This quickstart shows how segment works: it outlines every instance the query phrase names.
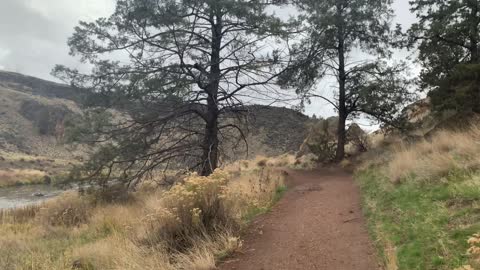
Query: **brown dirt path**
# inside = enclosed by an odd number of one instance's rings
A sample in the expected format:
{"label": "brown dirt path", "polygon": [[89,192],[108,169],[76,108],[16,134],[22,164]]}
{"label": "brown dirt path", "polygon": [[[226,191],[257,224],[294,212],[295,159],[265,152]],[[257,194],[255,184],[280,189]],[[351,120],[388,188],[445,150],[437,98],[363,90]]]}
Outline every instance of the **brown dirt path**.
{"label": "brown dirt path", "polygon": [[366,228],[364,218],[361,211],[359,190],[352,179],[351,175],[340,169],[322,169],[308,172],[290,171],[289,190],[279,203],[267,214],[258,218],[252,225],[247,233],[242,251],[220,265],[219,269],[224,270],[368,270],[382,269],[377,262],[375,250]]}

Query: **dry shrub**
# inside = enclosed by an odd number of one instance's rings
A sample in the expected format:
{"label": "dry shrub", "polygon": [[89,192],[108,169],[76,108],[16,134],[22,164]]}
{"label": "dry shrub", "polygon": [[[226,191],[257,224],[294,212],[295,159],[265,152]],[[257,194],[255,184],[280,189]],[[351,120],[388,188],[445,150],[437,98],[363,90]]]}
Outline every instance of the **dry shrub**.
{"label": "dry shrub", "polygon": [[74,261],[73,266],[79,269],[100,269],[143,270],[172,270],[176,269],[171,264],[169,260],[168,253],[159,246],[153,249],[142,247],[129,240],[118,235],[114,235],[105,239],[74,249],[73,254]]}
{"label": "dry shrub", "polygon": [[295,162],[295,158],[293,155],[287,154],[285,154],[280,156],[272,158],[272,161],[275,167],[292,167]]}
{"label": "dry shrub", "polygon": [[260,156],[256,156],[254,160],[240,160],[225,166],[224,165],[224,170],[232,174],[234,178],[238,176],[242,175],[242,172],[247,171],[251,171],[259,168],[263,169],[267,167],[284,168],[295,168],[296,159],[294,155],[290,154],[283,154],[283,155],[271,157]]}
{"label": "dry shrub", "polygon": [[470,256],[471,265],[465,265],[458,268],[453,269],[456,270],[472,270],[477,269],[480,265],[480,234],[474,234],[469,238],[467,242],[469,246],[469,247],[466,254]]}
{"label": "dry shrub", "polygon": [[91,204],[87,201],[85,197],[80,197],[76,192],[67,192],[57,199],[45,202],[40,209],[37,215],[38,221],[43,224],[53,226],[62,226],[71,227],[78,226],[87,222],[90,216],[90,213],[92,209]]}
{"label": "dry shrub", "polygon": [[244,173],[229,184],[226,191],[226,201],[229,210],[238,220],[250,214],[248,213],[255,209],[267,209],[275,199],[276,193],[279,189],[285,186],[285,175],[279,170],[269,167],[256,171],[252,171],[248,173]]}
{"label": "dry shrub", "polygon": [[437,134],[429,141],[424,140],[408,147],[403,145],[395,150],[392,159],[389,163],[388,172],[391,180],[396,183],[412,176],[420,180],[438,180],[445,176],[450,172],[457,169],[462,170],[476,170],[480,169],[480,156],[477,154],[480,153],[480,128],[473,128],[467,131],[459,133],[443,131]]}
{"label": "dry shrub", "polygon": [[99,230],[113,232],[113,236],[75,250],[74,256],[79,264],[96,269],[184,269],[200,270],[214,269],[216,261],[241,247],[242,241],[236,236],[243,215],[249,211],[251,207],[266,207],[271,204],[277,188],[283,185],[283,175],[274,169],[266,167],[242,173],[241,177],[231,179],[230,174],[223,170],[216,170],[211,176],[203,177],[193,174],[185,179],[185,183],[178,183],[169,190],[150,194],[143,200],[137,200],[135,204],[102,206],[95,210],[89,225]]}
{"label": "dry shrub", "polygon": [[134,198],[126,185],[122,183],[118,184],[99,188],[89,188],[84,192],[88,197],[94,204],[125,203],[133,202]]}
{"label": "dry shrub", "polygon": [[193,249],[187,253],[183,254],[178,254],[177,258],[178,262],[176,269],[181,269],[202,270],[211,270],[216,269],[216,262],[214,254],[210,250],[210,249],[204,246],[200,246],[194,249]]}
{"label": "dry shrub", "polygon": [[469,245],[469,249],[467,250],[467,254],[470,255],[477,265],[480,264],[480,234],[474,234],[469,238],[467,242]]}
{"label": "dry shrub", "polygon": [[268,163],[268,159],[266,158],[260,158],[256,163],[257,166],[260,167],[266,167]]}
{"label": "dry shrub", "polygon": [[104,205],[101,207],[99,207],[93,211],[92,215],[89,221],[89,226],[94,227],[97,231],[112,232],[117,232],[122,233],[126,235],[130,234],[133,228],[137,227],[138,222],[144,218],[144,214],[142,210],[146,207],[143,203],[138,202],[127,205],[123,204]]}
{"label": "dry shrub", "polygon": [[205,177],[194,174],[187,178],[183,184],[177,184],[159,198],[153,197],[146,202],[146,206],[147,212],[143,220],[141,241],[154,245],[158,243],[166,243],[169,248],[173,250],[183,250],[192,246],[192,238],[197,235],[208,234],[213,232],[218,228],[234,226],[232,217],[225,207],[224,200],[225,191],[229,178],[229,173],[219,169],[209,176]]}
{"label": "dry shrub", "polygon": [[343,168],[347,168],[352,166],[352,162],[351,161],[347,159],[343,159],[340,163],[340,166]]}
{"label": "dry shrub", "polygon": [[294,164],[294,168],[300,169],[304,169],[309,170],[316,168],[318,165],[318,159],[316,155],[314,154],[306,154],[308,155],[304,155],[301,157],[296,159],[295,163]]}
{"label": "dry shrub", "polygon": [[[138,269],[214,269],[216,260],[238,249],[241,245],[239,238],[235,237],[231,226],[224,226],[221,230],[218,217],[209,217],[211,224],[203,224],[206,217],[202,215],[202,211],[194,210],[202,208],[205,213],[210,212],[206,208],[214,209],[212,193],[225,194],[223,190],[224,184],[216,185],[224,182],[221,172],[216,172],[215,178],[207,180],[208,184],[197,183],[199,176],[193,176],[186,181],[185,186],[179,185],[168,192],[152,195],[143,202],[128,208],[122,205],[110,206],[96,210],[90,221],[90,226],[94,226],[99,230],[108,230],[114,232],[113,236],[101,241],[75,249],[74,256],[77,263],[88,269]],[[210,232],[207,228],[212,224],[217,224]],[[201,196],[203,201],[197,201]]]}
{"label": "dry shrub", "polygon": [[216,269],[216,261],[221,258],[238,250],[242,247],[242,242],[240,238],[233,236],[230,232],[227,231],[223,232],[219,232],[214,238],[210,237],[202,238],[197,239],[193,248],[187,253],[174,255],[175,269],[207,270]]}
{"label": "dry shrub", "polygon": [[[224,170],[216,170],[211,176],[203,177],[193,174],[186,178],[182,183],[178,183],[169,190],[135,194],[136,199],[123,203],[108,203],[94,204],[85,196],[69,193],[42,204],[35,214],[35,219],[19,224],[12,224],[12,229],[7,231],[8,224],[0,224],[0,250],[4,247],[9,235],[25,247],[8,244],[12,251],[23,259],[13,258],[5,252],[0,252],[0,259],[5,261],[4,265],[13,265],[14,269],[21,269],[25,265],[34,265],[34,269],[75,269],[158,270],[191,269],[193,270],[214,269],[215,262],[241,247],[241,242],[238,236],[245,216],[253,208],[268,208],[275,198],[277,189],[284,185],[282,171],[269,167],[259,168],[253,165],[256,161],[249,161],[251,171],[244,170],[238,177],[232,178],[232,174]],[[59,250],[50,251],[50,240],[60,243]],[[0,269],[11,269],[6,267],[0,264]],[[63,244],[67,245],[62,252]]]}
{"label": "dry shrub", "polygon": [[215,269],[217,259],[218,259],[239,249],[242,244],[241,240],[237,237],[232,236],[229,232],[219,232],[215,237],[198,237],[193,240],[192,248],[183,253],[177,253],[171,254],[163,246],[147,247],[143,247],[125,238],[115,235],[99,241],[76,248],[73,252],[74,265],[81,269],[110,269],[133,270],[173,270],[178,269],[201,270],[208,270]]}
{"label": "dry shrub", "polygon": [[0,209],[0,224],[9,224],[24,223],[29,221],[35,218],[36,215],[40,209],[40,205],[30,205],[28,206],[11,209]]}

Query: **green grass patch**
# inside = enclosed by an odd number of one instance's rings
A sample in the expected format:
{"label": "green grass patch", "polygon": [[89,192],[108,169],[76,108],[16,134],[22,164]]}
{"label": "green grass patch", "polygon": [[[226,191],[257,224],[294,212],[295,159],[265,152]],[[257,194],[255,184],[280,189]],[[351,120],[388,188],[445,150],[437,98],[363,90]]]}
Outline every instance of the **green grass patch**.
{"label": "green grass patch", "polygon": [[284,195],[288,189],[286,186],[281,186],[276,189],[273,199],[271,203],[268,207],[260,207],[254,206],[250,207],[246,213],[243,217],[243,219],[247,224],[253,221],[257,216],[268,213],[271,209]]}
{"label": "green grass patch", "polygon": [[469,258],[465,255],[468,248],[466,240],[474,233],[480,232],[480,178],[474,173],[463,171],[454,171],[439,181],[425,182],[415,181],[415,179],[406,179],[402,184],[394,185],[376,168],[371,168],[358,173],[357,177],[363,193],[363,203],[369,224],[369,228],[378,245],[381,255],[385,256],[382,251],[386,248],[384,243],[392,243],[396,248],[396,253],[399,269],[403,270],[426,269],[453,269],[468,263]]}
{"label": "green grass patch", "polygon": [[278,202],[284,195],[288,189],[286,186],[281,186],[277,188],[274,196],[272,204],[274,204]]}

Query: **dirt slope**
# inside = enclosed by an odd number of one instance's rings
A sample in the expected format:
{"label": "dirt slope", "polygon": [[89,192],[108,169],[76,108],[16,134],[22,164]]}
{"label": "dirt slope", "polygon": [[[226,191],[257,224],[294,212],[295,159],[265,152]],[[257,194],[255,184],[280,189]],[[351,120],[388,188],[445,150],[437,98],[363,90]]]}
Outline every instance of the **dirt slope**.
{"label": "dirt slope", "polygon": [[310,172],[289,171],[291,181],[289,191],[270,213],[256,220],[247,234],[242,252],[227,260],[219,269],[226,270],[319,270],[369,270],[380,269],[372,242],[369,237],[362,214],[360,204],[359,192],[350,175],[339,169],[323,169]]}
{"label": "dirt slope", "polygon": [[[30,154],[47,155],[53,158],[59,155],[70,157],[71,149],[62,149],[62,147],[56,147],[58,139],[63,137],[65,130],[65,120],[67,115],[74,119],[78,118],[84,110],[81,101],[85,99],[85,93],[69,86],[11,72],[0,71],[0,150],[11,152],[18,152]],[[248,148],[250,157],[257,155],[279,155],[298,151],[306,136],[307,130],[306,124],[311,119],[307,116],[292,109],[271,106],[251,105],[241,109],[247,111],[248,126],[244,128],[244,133],[247,133]],[[246,147],[240,142],[238,152],[228,154],[232,157],[240,156],[245,159]],[[238,143],[234,139],[231,143]],[[226,118],[234,118],[232,115]],[[234,147],[223,147],[227,149]]]}

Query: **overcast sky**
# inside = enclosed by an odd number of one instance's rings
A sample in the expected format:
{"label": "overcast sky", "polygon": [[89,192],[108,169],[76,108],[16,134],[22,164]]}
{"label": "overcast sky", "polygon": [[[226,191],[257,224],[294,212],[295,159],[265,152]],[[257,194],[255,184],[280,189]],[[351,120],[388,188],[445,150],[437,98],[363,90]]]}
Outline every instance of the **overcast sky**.
{"label": "overcast sky", "polygon": [[[77,67],[79,62],[68,55],[67,39],[72,33],[79,20],[91,21],[102,16],[107,16],[112,13],[114,6],[114,0],[0,0],[0,69],[17,72],[50,80],[56,80],[49,74],[55,64],[62,64],[72,67]],[[409,12],[408,0],[395,0],[394,8],[397,14],[396,21],[406,27],[415,21],[415,16]],[[333,115],[333,110],[320,101],[315,101],[313,105],[307,107],[306,113],[326,116]],[[403,57],[404,53],[399,53],[396,57]]]}

